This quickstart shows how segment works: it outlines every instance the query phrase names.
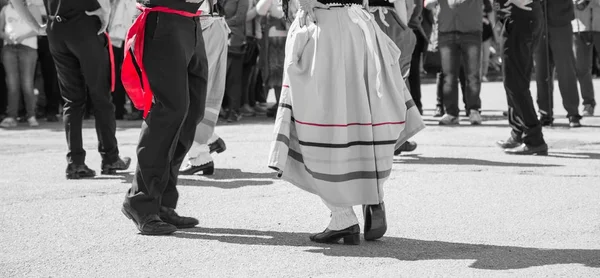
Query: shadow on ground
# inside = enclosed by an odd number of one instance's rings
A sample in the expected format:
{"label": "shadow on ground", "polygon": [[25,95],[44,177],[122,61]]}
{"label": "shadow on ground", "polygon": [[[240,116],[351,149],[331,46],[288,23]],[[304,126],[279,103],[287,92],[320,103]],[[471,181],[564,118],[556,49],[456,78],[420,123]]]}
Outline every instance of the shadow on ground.
{"label": "shadow on ground", "polygon": [[[487,160],[467,158],[445,157],[424,157],[419,154],[401,154],[403,155],[394,158],[394,164],[409,164],[432,165],[459,165],[482,166],[511,167],[560,167],[564,165],[549,164],[527,163],[505,162]],[[402,159],[404,158],[411,158],[409,159]]]}
{"label": "shadow on ground", "polygon": [[[178,179],[178,186],[188,186],[211,187],[215,187],[225,189],[234,189],[249,186],[260,186],[271,185],[276,177],[276,173],[261,173],[245,172],[240,169],[215,169],[215,174],[210,176],[191,175],[189,176],[180,175]],[[133,181],[133,172],[121,172],[114,175],[106,176],[99,176],[94,179],[116,180],[120,180],[124,183],[129,184]]]}
{"label": "shadow on ground", "polygon": [[185,239],[215,240],[226,243],[247,245],[307,247],[316,247],[305,251],[312,253],[318,253],[328,256],[371,258],[389,258],[404,261],[448,260],[464,260],[475,261],[469,266],[472,268],[490,270],[500,270],[521,269],[539,266],[569,264],[579,264],[589,267],[600,268],[600,250],[527,248],[512,246],[503,246],[433,241],[391,237],[384,237],[381,241],[369,242],[364,241],[358,246],[348,246],[339,244],[327,245],[310,242],[307,233],[297,233],[216,228],[195,228],[178,231],[173,237]]}

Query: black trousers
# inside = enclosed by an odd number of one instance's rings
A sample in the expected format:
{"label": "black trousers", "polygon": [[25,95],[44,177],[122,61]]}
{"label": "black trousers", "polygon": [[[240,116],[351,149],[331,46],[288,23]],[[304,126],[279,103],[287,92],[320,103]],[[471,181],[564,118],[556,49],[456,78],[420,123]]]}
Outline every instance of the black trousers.
{"label": "black trousers", "polygon": [[512,136],[516,139],[521,139],[528,145],[536,146],[545,143],[543,137],[541,125],[537,117],[530,90],[529,91],[533,64],[533,54],[541,36],[543,20],[543,15],[541,6],[538,0],[531,3],[532,11],[525,11],[513,6],[511,18],[505,21],[505,38],[503,60],[504,85],[506,92],[509,111],[509,123],[512,129]]}
{"label": "black trousers", "polygon": [[180,167],[194,139],[196,127],[203,117],[206,99],[208,64],[199,18],[189,18],[173,14],[154,12],[148,15],[146,30],[143,62],[154,97],[154,103],[142,126],[137,152],[138,163],[131,189],[127,193],[125,201],[134,211],[134,217],[141,221],[149,215],[158,215],[161,206],[176,208],[178,197],[176,186]]}
{"label": "black trousers", "polygon": [[225,91],[224,103],[229,109],[237,112],[241,108],[244,86],[243,76],[244,70],[244,56],[245,54],[242,46],[230,46],[227,57],[227,67]]}
{"label": "black trousers", "polygon": [[46,100],[45,112],[47,116],[58,114],[61,101],[61,96],[57,74],[56,67],[50,49],[49,41],[47,36],[38,36],[38,58],[40,62],[42,76],[44,83],[43,83]]}
{"label": "black trousers", "polygon": [[573,49],[573,33],[571,24],[559,27],[554,27],[544,24],[543,34],[538,45],[535,55],[537,92],[537,101],[540,112],[551,117],[553,116],[553,103],[552,99],[554,88],[554,71],[556,70],[560,92],[563,102],[568,117],[573,116],[580,117],[578,110],[579,100],[579,94],[577,85],[576,70],[576,62]]}
{"label": "black trousers", "polygon": [[421,89],[421,82],[420,73],[421,59],[422,55],[427,47],[427,41],[419,31],[413,30],[416,37],[416,44],[412,56],[411,64],[408,79],[409,87],[411,95],[417,107],[422,115]]}
{"label": "black trousers", "polygon": [[115,90],[112,96],[112,101],[115,106],[115,118],[121,120],[126,113],[125,105],[126,101],[126,92],[120,77],[121,75],[121,67],[124,59],[124,55],[123,48],[116,47],[114,46],[110,46],[113,48],[115,67],[115,74],[117,77],[115,81]]}
{"label": "black trousers", "polygon": [[51,22],[48,31],[49,46],[56,66],[61,94],[64,100],[64,123],[69,150],[67,157],[68,163],[84,164],[86,152],[83,148],[82,137],[82,123],[84,110],[89,96],[94,108],[95,126],[98,139],[98,150],[102,157],[103,162],[110,163],[117,161],[119,152],[115,135],[116,125],[114,114],[114,106],[111,101],[110,82],[110,64],[108,50],[107,39],[104,34],[96,35],[101,25],[99,18],[82,13],[66,20],[61,22]]}

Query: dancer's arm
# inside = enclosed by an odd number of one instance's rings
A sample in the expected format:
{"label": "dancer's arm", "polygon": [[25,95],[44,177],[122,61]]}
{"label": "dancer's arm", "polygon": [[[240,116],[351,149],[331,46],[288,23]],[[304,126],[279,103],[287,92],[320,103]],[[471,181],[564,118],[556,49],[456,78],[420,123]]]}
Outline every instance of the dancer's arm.
{"label": "dancer's arm", "polygon": [[26,4],[26,0],[10,0],[13,5],[13,6],[17,12],[25,21],[37,34],[41,35],[45,35],[46,29],[46,24],[42,25],[37,21],[35,17],[28,8]]}
{"label": "dancer's arm", "polygon": [[110,12],[111,8],[110,4],[110,0],[97,0],[98,5],[101,7],[94,11],[86,11],[87,16],[98,16],[101,22],[101,26],[99,32],[98,30],[98,35],[99,35],[105,32],[107,28],[110,18]]}

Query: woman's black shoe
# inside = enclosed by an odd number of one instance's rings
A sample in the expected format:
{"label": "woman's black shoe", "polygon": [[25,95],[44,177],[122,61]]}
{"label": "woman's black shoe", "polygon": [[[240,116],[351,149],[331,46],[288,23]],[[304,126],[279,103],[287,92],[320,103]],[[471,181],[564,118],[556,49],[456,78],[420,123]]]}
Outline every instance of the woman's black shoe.
{"label": "woman's black shoe", "polygon": [[365,220],[364,232],[364,236],[365,240],[370,241],[375,240],[380,238],[384,235],[387,230],[387,225],[385,211],[384,203],[383,202],[377,205],[364,205],[363,209]]}
{"label": "woman's black shoe", "polygon": [[214,173],[214,162],[211,161],[211,162],[198,166],[193,165],[189,164],[179,172],[182,175],[192,175],[198,172],[202,171],[203,176],[204,175],[213,175]]}
{"label": "woman's black shoe", "polygon": [[360,228],[358,224],[356,224],[347,228],[343,230],[333,230],[325,229],[323,232],[311,235],[309,236],[310,240],[319,243],[327,243],[329,244],[338,243],[340,239],[343,239],[345,245],[360,245]]}
{"label": "woman's black shoe", "polygon": [[67,166],[66,173],[66,178],[69,179],[77,179],[88,178],[92,178],[96,176],[96,172],[88,167],[87,165],[83,164],[70,164]]}

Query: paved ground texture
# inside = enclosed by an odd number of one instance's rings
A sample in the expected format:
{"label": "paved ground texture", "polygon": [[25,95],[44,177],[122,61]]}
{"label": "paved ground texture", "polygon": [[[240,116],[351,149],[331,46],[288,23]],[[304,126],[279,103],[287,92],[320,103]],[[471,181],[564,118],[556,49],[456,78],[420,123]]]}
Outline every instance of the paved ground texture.
{"label": "paved ground texture", "polygon": [[[556,126],[543,129],[551,150],[549,156],[518,157],[505,155],[493,143],[508,136],[507,119],[501,115],[507,106],[501,83],[485,83],[482,90],[484,125],[471,127],[464,117],[460,127],[440,127],[431,115],[434,107],[434,85],[424,85],[424,98],[428,128],[414,139],[420,144],[416,152],[396,157],[392,176],[385,188],[389,229],[382,241],[362,242],[360,246],[326,245],[310,243],[308,233],[321,231],[328,223],[329,212],[318,198],[280,180],[265,166],[272,132],[272,121],[265,118],[246,119],[235,125],[221,124],[216,130],[228,143],[228,151],[216,156],[217,172],[211,177],[182,177],[179,183],[181,214],[198,217],[201,223],[197,228],[180,231],[171,236],[153,237],[139,235],[133,224],[121,214],[120,208],[125,192],[130,186],[132,170],[113,176],[100,176],[92,180],[66,181],[64,175],[66,146],[61,124],[44,124],[36,129],[22,128],[0,131],[0,277],[211,277],[215,276],[298,277],[322,277],[522,276],[600,277],[600,117],[584,118],[582,128],[569,129],[558,92],[555,101],[558,117]],[[118,137],[122,154],[134,157],[140,122],[119,122]],[[84,135],[89,165],[99,172],[100,160],[96,147],[93,121],[86,121]]]}

